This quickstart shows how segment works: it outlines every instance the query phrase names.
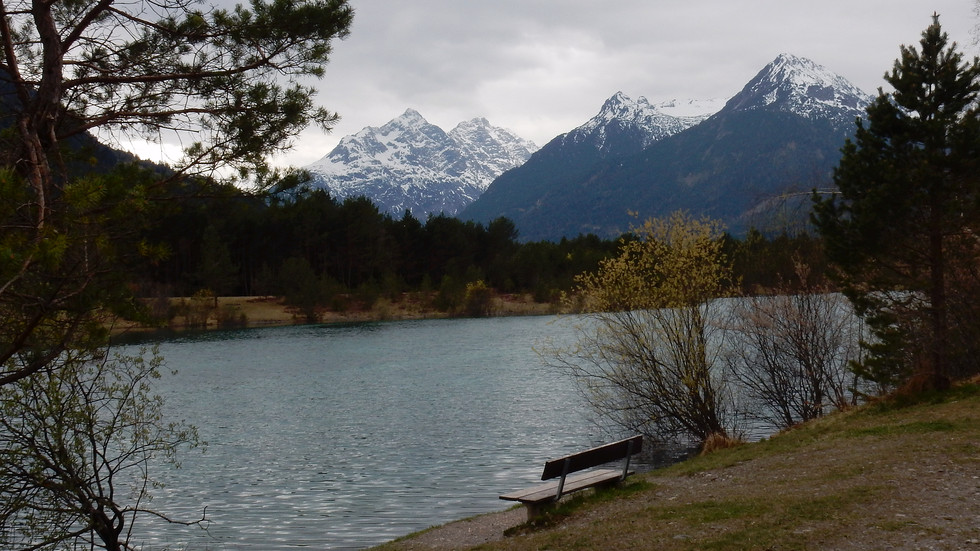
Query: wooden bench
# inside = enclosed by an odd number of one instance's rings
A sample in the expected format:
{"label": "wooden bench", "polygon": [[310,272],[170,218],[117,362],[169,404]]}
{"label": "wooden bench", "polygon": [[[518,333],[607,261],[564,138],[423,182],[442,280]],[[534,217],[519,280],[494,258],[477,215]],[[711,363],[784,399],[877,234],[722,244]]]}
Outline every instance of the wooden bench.
{"label": "wooden bench", "polygon": [[[546,462],[541,480],[548,480],[558,478],[558,480],[502,495],[499,499],[522,502],[527,508],[528,520],[532,520],[557,501],[565,494],[587,488],[614,484],[624,479],[629,473],[630,457],[642,450],[642,436],[638,435],[633,437]],[[617,460],[623,460],[623,469],[611,469],[585,470]]]}

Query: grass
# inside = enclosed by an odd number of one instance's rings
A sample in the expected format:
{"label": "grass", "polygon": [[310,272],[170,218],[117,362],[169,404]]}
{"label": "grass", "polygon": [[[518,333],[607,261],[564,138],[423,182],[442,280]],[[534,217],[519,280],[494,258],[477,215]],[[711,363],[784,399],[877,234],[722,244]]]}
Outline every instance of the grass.
{"label": "grass", "polygon": [[823,418],[760,442],[718,451],[646,475],[636,476],[617,489],[580,494],[536,522],[511,529],[508,537],[483,545],[479,549],[551,549],[638,548],[672,550],[735,550],[752,549],[807,550],[847,547],[851,549],[914,548],[957,549],[977,537],[971,533],[980,514],[980,500],[976,499],[980,466],[980,385],[969,384],[916,400],[886,401]]}

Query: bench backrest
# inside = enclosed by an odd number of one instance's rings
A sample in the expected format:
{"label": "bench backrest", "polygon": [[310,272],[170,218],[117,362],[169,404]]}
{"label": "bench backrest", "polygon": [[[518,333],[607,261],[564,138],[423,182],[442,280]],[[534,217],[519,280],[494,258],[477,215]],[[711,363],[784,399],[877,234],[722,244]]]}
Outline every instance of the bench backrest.
{"label": "bench backrest", "polygon": [[638,435],[620,441],[593,448],[588,450],[546,462],[541,479],[546,480],[600,465],[620,459],[627,458],[631,455],[638,453],[642,450],[642,436]]}

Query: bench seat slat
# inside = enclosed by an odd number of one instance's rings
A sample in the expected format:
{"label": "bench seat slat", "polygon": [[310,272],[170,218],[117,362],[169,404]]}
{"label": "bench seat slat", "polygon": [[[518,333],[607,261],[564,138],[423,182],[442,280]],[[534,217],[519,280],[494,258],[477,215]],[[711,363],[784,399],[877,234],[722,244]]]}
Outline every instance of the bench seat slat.
{"label": "bench seat slat", "polygon": [[[617,480],[623,475],[622,470],[606,469],[589,471],[567,476],[565,482],[563,493],[569,493],[581,489]],[[504,500],[519,501],[523,503],[538,503],[553,500],[556,496],[558,480],[550,483],[542,484],[500,496]]]}

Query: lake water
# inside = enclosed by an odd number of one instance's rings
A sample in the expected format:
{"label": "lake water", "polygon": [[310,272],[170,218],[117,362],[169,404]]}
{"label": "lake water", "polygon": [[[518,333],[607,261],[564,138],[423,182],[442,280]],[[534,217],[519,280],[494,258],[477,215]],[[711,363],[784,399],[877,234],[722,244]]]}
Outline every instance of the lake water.
{"label": "lake water", "polygon": [[153,524],[138,530],[147,549],[174,548],[226,550],[251,549],[361,549],[440,523],[511,506],[496,496],[537,481],[544,461],[613,438],[589,420],[589,411],[568,376],[542,365],[533,347],[547,337],[561,338],[564,331],[550,316],[472,320],[432,320],[340,326],[296,326],[187,335],[160,343],[160,352],[178,376],[165,378],[159,387],[171,416],[196,425],[208,446],[205,454],[196,449],[182,455],[183,468],[163,476],[167,488],[155,490],[152,507],[185,520],[198,518],[206,505],[210,530]]}

